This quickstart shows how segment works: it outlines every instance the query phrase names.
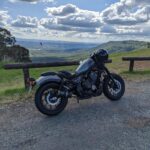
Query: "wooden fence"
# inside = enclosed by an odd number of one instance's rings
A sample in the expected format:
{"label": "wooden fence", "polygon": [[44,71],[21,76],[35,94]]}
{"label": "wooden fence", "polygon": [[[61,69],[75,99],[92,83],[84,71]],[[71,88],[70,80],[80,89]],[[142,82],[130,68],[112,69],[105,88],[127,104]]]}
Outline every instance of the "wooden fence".
{"label": "wooden fence", "polygon": [[[8,64],[4,65],[4,69],[21,69],[23,70],[24,80],[25,88],[27,89],[29,88],[29,84],[28,81],[30,77],[29,69],[32,68],[40,68],[49,67],[53,67],[68,66],[79,65],[79,61],[67,61],[65,62],[58,62],[42,63],[30,63],[14,64]],[[112,61],[113,60],[109,60],[105,63],[111,63]]]}
{"label": "wooden fence", "polygon": [[150,61],[150,57],[122,57],[122,60],[125,61],[130,61],[129,67],[129,71],[132,72],[134,68],[134,62],[137,61]]}

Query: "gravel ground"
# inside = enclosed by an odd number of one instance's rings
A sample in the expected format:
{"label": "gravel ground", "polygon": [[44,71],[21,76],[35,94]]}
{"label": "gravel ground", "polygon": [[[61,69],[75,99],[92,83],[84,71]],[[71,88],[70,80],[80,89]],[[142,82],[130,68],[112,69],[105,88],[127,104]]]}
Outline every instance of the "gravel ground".
{"label": "gravel ground", "polygon": [[56,149],[65,150],[150,150],[150,80],[143,82],[126,82],[126,93],[120,101],[116,102],[112,102],[108,100],[103,96],[82,101],[78,105],[75,99],[70,100],[68,105],[66,109],[58,116],[49,118],[39,113],[36,109],[32,100],[0,106],[0,150],[41,150],[52,150]]}

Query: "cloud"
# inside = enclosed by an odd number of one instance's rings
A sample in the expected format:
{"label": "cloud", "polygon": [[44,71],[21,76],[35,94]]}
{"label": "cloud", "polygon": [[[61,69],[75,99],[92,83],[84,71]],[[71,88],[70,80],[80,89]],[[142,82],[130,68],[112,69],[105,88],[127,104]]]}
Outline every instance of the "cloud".
{"label": "cloud", "polygon": [[121,0],[122,3],[124,3],[129,6],[140,5],[149,5],[150,3],[150,1],[148,0]]}
{"label": "cloud", "polygon": [[113,34],[116,33],[116,30],[113,26],[105,24],[105,25],[102,26],[100,31],[102,32],[100,33],[108,33],[111,34],[109,33]]}
{"label": "cloud", "polygon": [[41,1],[46,2],[49,3],[47,2],[52,3],[55,1],[53,0],[43,0]]}
{"label": "cloud", "polygon": [[11,25],[15,27],[26,28],[36,28],[38,25],[38,19],[36,17],[24,16],[18,16],[16,20],[12,21],[12,24]]}
{"label": "cloud", "polygon": [[68,5],[64,5],[59,7],[50,7],[46,9],[45,9],[49,16],[53,15],[56,16],[63,16],[68,15],[74,13],[75,13],[79,10],[78,9],[75,5],[70,4],[66,4]]}
{"label": "cloud", "polygon": [[78,12],[80,13],[73,14],[69,16],[66,16],[62,18],[58,18],[58,23],[60,24],[72,26],[77,27],[87,27],[91,28],[100,27],[101,25],[100,19],[98,18],[94,15],[87,13],[89,12],[84,13]]}
{"label": "cloud", "polygon": [[117,2],[111,5],[101,12],[101,16],[104,22],[109,24],[124,25],[134,25],[142,23],[148,22],[150,18],[150,6],[150,2],[148,3],[148,1],[149,0],[142,0],[144,1],[136,0],[120,0],[120,2]]}
{"label": "cloud", "polygon": [[38,2],[51,3],[55,2],[53,1],[55,0],[8,0],[13,3],[18,2],[28,2],[32,4],[36,4]]}
{"label": "cloud", "polygon": [[[92,11],[84,10],[78,8],[74,5],[66,4],[68,5],[63,6],[64,10],[66,11],[61,12],[59,15],[53,12],[50,16],[48,13],[49,17],[47,18],[42,18],[38,20],[36,17],[24,16],[18,16],[16,20],[12,21],[11,25],[15,27],[24,28],[37,28],[41,27],[46,29],[58,31],[62,31],[67,32],[65,31],[76,32],[91,32],[96,33],[98,29],[101,25],[101,22],[99,17],[99,13],[97,12]],[[75,8],[74,14],[70,9],[69,9],[67,8]],[[62,6],[61,6],[57,8],[59,9],[58,10],[63,7]],[[53,9],[55,7],[52,7],[52,11]]]}
{"label": "cloud", "polygon": [[9,0],[9,2],[15,3],[16,2],[20,2],[18,1],[23,2],[31,2],[29,3],[40,1],[38,0]]}
{"label": "cloud", "polygon": [[[11,22],[12,28],[15,34],[22,34],[27,37],[34,38],[40,38],[47,39],[45,38],[58,39],[64,39],[73,40],[75,39],[79,41],[81,39],[86,41],[89,39],[94,41],[100,41],[98,40],[105,41],[111,40],[130,39],[132,38],[137,39],[150,39],[150,0],[119,0],[119,2],[116,2],[100,12],[82,9],[72,4],[68,4],[56,7],[49,7],[44,10],[48,14],[44,18],[38,19],[36,17],[24,16],[18,16],[15,20]],[[0,24],[7,24],[10,17],[7,11],[0,11]],[[54,0],[19,0],[21,1],[25,1],[33,3],[42,2],[51,2]],[[16,0],[14,1],[20,1]]]}
{"label": "cloud", "polygon": [[47,28],[52,29],[68,31],[88,32],[96,32],[98,27],[99,29],[101,25],[100,15],[99,17],[99,12],[85,10],[81,9],[74,5],[70,4],[67,4],[62,6],[56,7],[50,7],[45,10],[50,18],[44,19],[41,20],[41,25],[42,25]]}
{"label": "cloud", "polygon": [[4,26],[7,25],[7,21],[10,19],[10,15],[8,15],[8,11],[0,10],[0,25]]}
{"label": "cloud", "polygon": [[52,30],[68,31],[83,32],[96,32],[96,29],[94,28],[78,27],[76,27],[62,24],[58,23],[57,18],[44,18],[40,20],[40,25],[41,25],[45,28]]}
{"label": "cloud", "polygon": [[[101,27],[101,31],[100,34],[107,33],[111,33],[111,36],[115,37],[117,36],[120,38],[127,39],[125,38],[130,39],[134,37],[136,39],[140,39],[145,38],[146,40],[149,36],[150,38],[150,29],[149,31],[150,23],[150,1],[148,0],[120,0],[120,1],[113,4],[109,6],[104,10],[102,11],[100,15],[102,20],[105,25]],[[115,32],[114,30],[115,28]]]}

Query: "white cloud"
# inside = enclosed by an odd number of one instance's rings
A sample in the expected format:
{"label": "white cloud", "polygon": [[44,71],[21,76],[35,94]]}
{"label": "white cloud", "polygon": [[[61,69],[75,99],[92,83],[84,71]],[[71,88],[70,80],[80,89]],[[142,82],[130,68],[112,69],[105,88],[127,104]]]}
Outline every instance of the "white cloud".
{"label": "white cloud", "polygon": [[45,28],[52,30],[68,31],[83,32],[96,32],[96,30],[97,29],[93,28],[80,27],[76,26],[78,27],[72,26],[61,24],[58,23],[57,18],[44,18],[40,20],[40,25],[41,25]]}
{"label": "white cloud", "polygon": [[49,3],[47,2],[52,3],[55,1],[53,0],[43,0],[41,1],[46,2]]}
{"label": "white cloud", "polygon": [[66,4],[68,5],[64,5],[59,7],[49,7],[46,9],[45,9],[49,16],[53,15],[56,16],[63,16],[68,15],[74,13],[75,13],[79,10],[78,9],[75,5],[70,4]]}
{"label": "white cloud", "polygon": [[99,29],[101,25],[101,23],[99,13],[99,12],[85,10],[81,9],[74,5],[70,4],[67,4],[62,6],[56,7],[50,7],[46,9],[46,11],[48,14],[49,18],[42,19],[40,24],[47,28],[52,29],[68,31],[88,32],[96,32],[98,27]]}
{"label": "white cloud", "polygon": [[102,26],[100,31],[102,32],[100,33],[107,33],[112,34],[116,33],[116,30],[113,26],[105,24],[105,25]]}
{"label": "white cloud", "polygon": [[32,4],[35,4],[39,2],[49,3],[53,3],[55,1],[53,0],[10,0],[8,1],[13,3],[18,2],[28,2]]}
{"label": "white cloud", "polygon": [[7,25],[7,21],[10,19],[10,15],[8,15],[8,11],[0,10],[0,25],[4,26]]}
{"label": "white cloud", "polygon": [[93,28],[100,27],[101,25],[100,19],[94,15],[87,12],[88,13],[83,13],[79,12],[79,13],[74,14],[60,18],[58,18],[58,23],[60,24],[72,26],[79,27],[86,27]]}
{"label": "white cloud", "polygon": [[[109,24],[124,25],[134,25],[147,22],[149,21],[150,17],[150,2],[147,1],[149,0],[142,0],[144,1],[136,0],[120,0],[120,2],[117,2],[111,5],[101,12],[101,16],[104,22]],[[148,3],[149,5],[147,5]]]}
{"label": "white cloud", "polygon": [[124,40],[129,39],[134,39],[145,40],[150,39],[150,28],[149,30],[150,24],[150,1],[148,0],[120,0],[120,1],[113,4],[109,6],[104,10],[102,11],[100,15],[102,20],[105,25],[101,27],[101,31],[100,34],[110,33],[109,37],[114,37],[114,39],[117,39],[117,37]]}
{"label": "white cloud", "polygon": [[32,3],[33,2],[37,2],[39,0],[10,0],[8,1],[13,3],[21,1],[22,2],[28,2]]}
{"label": "white cloud", "polygon": [[126,4],[127,5],[131,6],[138,5],[149,5],[150,3],[150,1],[148,0],[121,0],[121,2]]}
{"label": "white cloud", "polygon": [[36,17],[24,16],[18,16],[16,20],[12,21],[12,26],[16,27],[29,28],[36,28],[38,25],[38,19]]}
{"label": "white cloud", "polygon": [[[44,38],[44,39],[48,38],[55,39],[79,40],[83,40],[87,41],[89,39],[95,41],[104,40],[102,41],[114,40],[118,40],[122,39],[124,40],[133,38],[136,39],[150,39],[150,0],[121,0],[109,6],[101,12],[85,10],[81,9],[75,5],[71,4],[67,4],[62,6],[56,7],[49,7],[45,9],[46,13],[47,13],[47,17],[39,19],[35,17],[23,16],[18,16],[16,20],[12,21],[12,28],[15,29],[14,33],[22,34],[27,37]],[[8,12],[4,11],[0,13],[0,23],[6,24],[9,18]],[[52,1],[54,0],[38,0],[43,2]],[[38,1],[36,0],[32,0],[32,3]],[[24,1],[30,1],[28,0],[21,0]]]}
{"label": "white cloud", "polygon": [[119,27],[115,30],[117,30],[117,34],[120,35],[141,35],[143,31],[142,30],[141,28],[133,26],[117,26]]}

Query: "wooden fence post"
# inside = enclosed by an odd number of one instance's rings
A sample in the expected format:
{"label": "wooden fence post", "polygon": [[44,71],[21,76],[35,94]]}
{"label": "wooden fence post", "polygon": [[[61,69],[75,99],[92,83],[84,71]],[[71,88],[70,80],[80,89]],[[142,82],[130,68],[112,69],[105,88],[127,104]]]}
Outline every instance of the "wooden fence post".
{"label": "wooden fence post", "polygon": [[23,72],[24,78],[25,89],[28,89],[29,88],[29,84],[28,81],[30,77],[29,70],[29,68],[23,68]]}
{"label": "wooden fence post", "polygon": [[130,62],[129,71],[132,72],[133,72],[134,64],[134,60],[131,60]]}

